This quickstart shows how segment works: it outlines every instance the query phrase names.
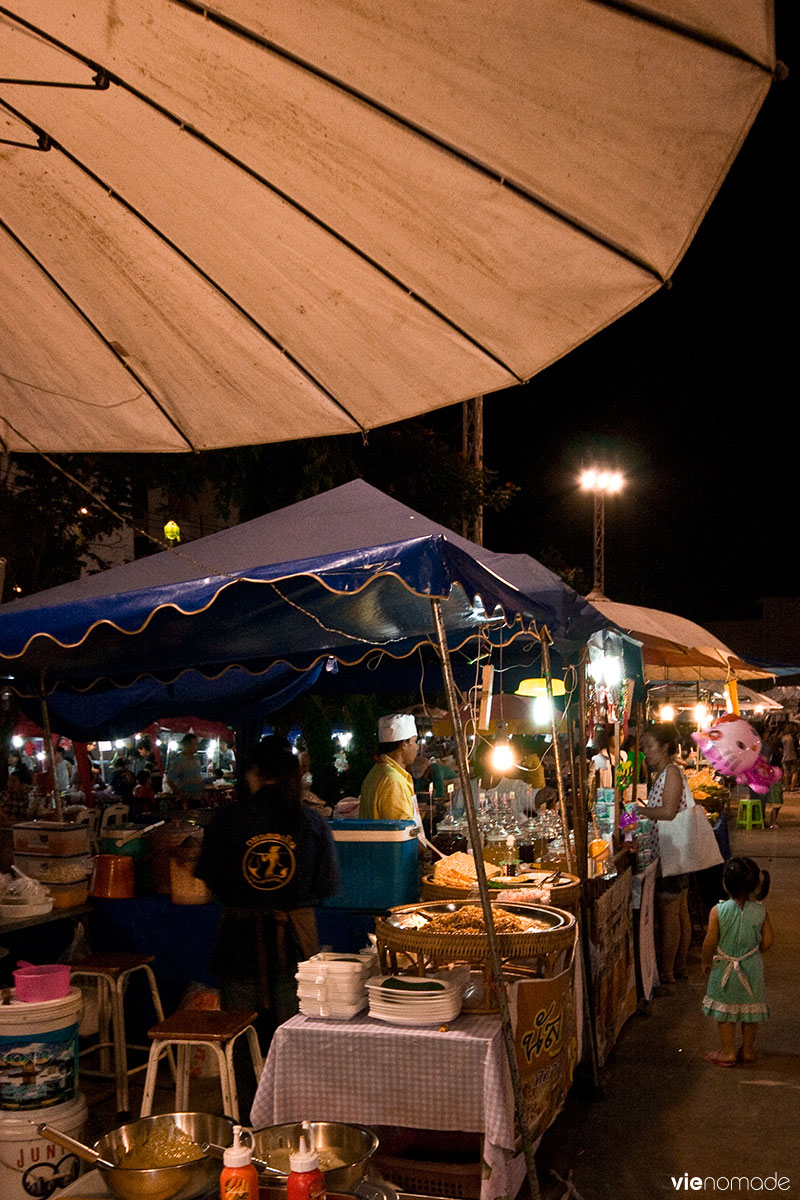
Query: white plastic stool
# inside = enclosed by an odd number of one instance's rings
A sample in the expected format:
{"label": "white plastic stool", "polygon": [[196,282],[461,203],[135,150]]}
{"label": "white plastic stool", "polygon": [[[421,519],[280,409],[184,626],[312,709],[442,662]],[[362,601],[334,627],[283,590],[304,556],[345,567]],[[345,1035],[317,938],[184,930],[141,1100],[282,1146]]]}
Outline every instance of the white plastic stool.
{"label": "white plastic stool", "polygon": [[177,1011],[148,1031],[152,1043],[149,1056],[140,1116],[150,1116],[153,1101],[160,1058],[174,1046],[177,1051],[177,1071],[175,1097],[175,1111],[182,1112],[188,1111],[191,1060],[190,1047],[201,1046],[212,1048],[218,1060],[224,1113],[239,1122],[239,1107],[233,1060],[234,1045],[240,1036],[246,1035],[256,1080],[260,1079],[263,1063],[256,1031],[253,1025],[257,1013],[249,1010],[211,1011],[183,1009]]}

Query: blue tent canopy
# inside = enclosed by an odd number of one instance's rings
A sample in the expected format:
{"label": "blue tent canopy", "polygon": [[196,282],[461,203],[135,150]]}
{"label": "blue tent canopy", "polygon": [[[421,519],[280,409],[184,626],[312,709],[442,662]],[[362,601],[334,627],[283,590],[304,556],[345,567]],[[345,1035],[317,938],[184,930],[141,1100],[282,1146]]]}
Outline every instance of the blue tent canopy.
{"label": "blue tent canopy", "polygon": [[[315,680],[327,660],[354,667],[379,650],[390,660],[403,660],[433,641],[432,597],[441,599],[449,647],[458,648],[479,637],[499,646],[545,626],[557,644],[574,644],[607,622],[545,567],[521,586],[522,556],[496,556],[437,526],[358,481],[325,495],[190,544],[186,554],[167,552],[4,606],[0,612],[0,662],[23,703],[45,692],[57,729],[75,736],[96,736],[122,725],[186,711],[231,719],[256,711],[272,711]],[[346,543],[378,527],[421,534],[359,548]],[[320,548],[327,539],[329,550],[302,558],[280,558],[288,546]],[[215,563],[218,569],[201,576],[185,577],[203,563]],[[350,524],[341,518],[342,505],[351,512]]]}

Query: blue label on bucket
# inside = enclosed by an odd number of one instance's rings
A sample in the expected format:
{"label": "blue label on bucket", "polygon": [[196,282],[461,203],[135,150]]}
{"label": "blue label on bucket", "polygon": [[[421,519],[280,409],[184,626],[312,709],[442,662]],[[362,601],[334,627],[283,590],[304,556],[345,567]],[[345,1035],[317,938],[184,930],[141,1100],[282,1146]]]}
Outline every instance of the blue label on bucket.
{"label": "blue label on bucket", "polygon": [[45,1108],[75,1098],[78,1064],[78,1025],[74,1024],[53,1031],[24,1035],[0,1035],[0,1108],[7,1111]]}

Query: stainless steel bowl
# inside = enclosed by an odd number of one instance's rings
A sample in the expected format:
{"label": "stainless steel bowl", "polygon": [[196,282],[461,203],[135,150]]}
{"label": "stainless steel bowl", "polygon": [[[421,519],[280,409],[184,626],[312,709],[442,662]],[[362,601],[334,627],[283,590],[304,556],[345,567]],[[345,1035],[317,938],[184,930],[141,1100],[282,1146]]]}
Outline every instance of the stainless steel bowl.
{"label": "stainless steel bowl", "polygon": [[[314,1145],[317,1150],[330,1150],[345,1163],[343,1167],[324,1172],[328,1192],[353,1193],[365,1175],[370,1158],[378,1147],[378,1139],[372,1130],[358,1125],[323,1121],[310,1123]],[[270,1151],[285,1149],[292,1151],[299,1149],[300,1138],[304,1131],[304,1125],[299,1122],[268,1127],[254,1132],[254,1157],[268,1161]],[[271,1188],[281,1188],[281,1183],[277,1177],[264,1175],[261,1179]]]}
{"label": "stainless steel bowl", "polygon": [[[153,1169],[97,1166],[106,1185],[119,1200],[196,1200],[213,1190],[218,1183],[221,1168],[218,1160],[205,1156],[192,1162]],[[142,1145],[159,1128],[176,1126],[198,1144],[213,1142],[226,1146],[232,1144],[233,1123],[229,1118],[203,1113],[171,1113],[142,1118],[124,1125],[98,1139],[93,1148],[110,1163],[117,1164],[128,1150]]]}

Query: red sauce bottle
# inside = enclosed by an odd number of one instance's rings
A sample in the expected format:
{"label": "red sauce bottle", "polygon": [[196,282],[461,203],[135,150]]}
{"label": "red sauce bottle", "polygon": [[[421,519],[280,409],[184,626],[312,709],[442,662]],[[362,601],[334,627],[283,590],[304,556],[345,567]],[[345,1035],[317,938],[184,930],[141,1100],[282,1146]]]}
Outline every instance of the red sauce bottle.
{"label": "red sauce bottle", "polygon": [[301,1136],[299,1150],[290,1156],[290,1173],[287,1180],[287,1200],[326,1200],[326,1189],[325,1178],[319,1167],[319,1160],[316,1151],[308,1149],[305,1136]]}
{"label": "red sauce bottle", "polygon": [[[220,1200],[258,1200],[259,1194],[258,1174],[251,1161],[253,1149],[251,1132],[236,1125],[233,1130],[233,1145],[225,1149],[223,1157],[223,1169],[220,1176]],[[250,1145],[243,1141],[242,1134],[250,1138]]]}

